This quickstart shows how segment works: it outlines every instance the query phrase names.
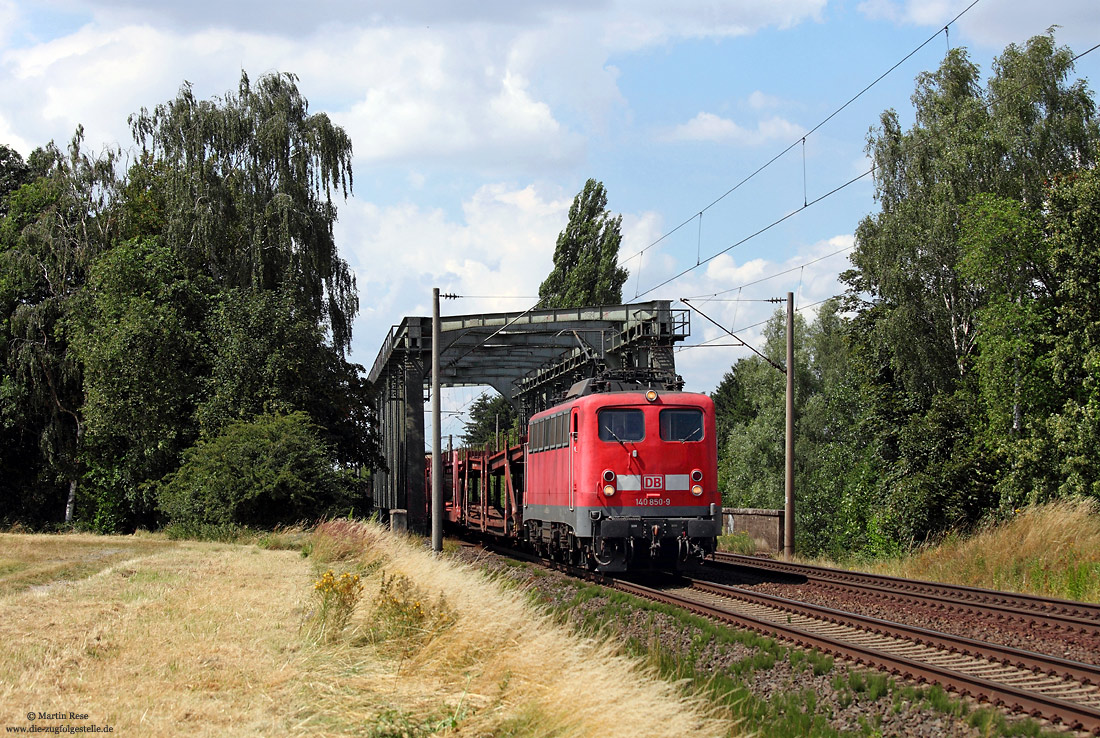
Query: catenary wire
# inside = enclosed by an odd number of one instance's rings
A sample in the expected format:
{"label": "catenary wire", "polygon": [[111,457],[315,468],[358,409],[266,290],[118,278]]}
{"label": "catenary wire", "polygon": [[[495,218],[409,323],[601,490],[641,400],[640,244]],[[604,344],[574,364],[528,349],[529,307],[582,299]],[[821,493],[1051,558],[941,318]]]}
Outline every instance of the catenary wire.
{"label": "catenary wire", "polygon": [[689,299],[699,299],[705,302],[716,301],[720,302],[727,301],[739,301],[736,299],[715,299],[719,295],[741,290],[746,287],[753,286],[792,272],[834,256],[855,249],[855,244],[846,247],[787,269],[743,284],[735,287],[704,295],[689,296]]}
{"label": "catenary wire", "polygon": [[645,291],[636,295],[635,299],[642,297],[677,279],[735,248],[763,234],[797,214],[843,190],[874,172],[873,167],[804,205],[792,211],[751,234],[737,241],[703,260],[700,264],[693,265]]}
{"label": "catenary wire", "polygon": [[[720,335],[712,339],[696,344],[675,347],[674,352],[679,352],[691,349],[706,347],[734,347],[739,348],[744,346],[744,343],[740,344],[718,344],[714,342],[729,337],[725,335]],[[796,308],[796,312],[810,309],[826,302],[844,296],[839,294]],[[770,318],[738,328],[729,332],[738,333],[767,324]]]}
{"label": "catenary wire", "polygon": [[[635,299],[648,294],[673,281],[740,245],[760,235],[805,209],[844,189],[874,172],[873,167],[854,178],[744,238],[642,293],[636,293]],[[943,27],[891,67],[835,111],[812,128],[805,136],[808,136],[820,128],[938,36],[943,31],[956,22],[981,0],[974,0]],[[645,252],[695,219],[736,190],[802,141],[801,137],[788,147],[692,216],[639,251],[619,262],[620,267],[636,257],[642,257]],[[452,362],[450,366],[511,325],[522,316],[536,309],[542,303],[541,299],[492,335],[485,338]],[[1072,58],[1074,62],[1100,48],[1098,44]],[[820,301],[797,309],[802,310],[824,302]],[[678,348],[677,351],[704,345],[703,344]],[[740,330],[758,326],[763,323],[757,323]],[[768,277],[749,284],[772,278]]]}
{"label": "catenary wire", "polygon": [[621,260],[618,266],[623,266],[628,262],[644,253],[681,229],[744,185],[773,164],[801,142],[804,146],[804,139],[814,133],[858,99],[930,43],[951,25],[952,25],[982,0],[973,0],[970,4],[945,25],[871,82],[838,108],[831,113],[798,139],[793,142],[762,165],[730,188],[696,213],[637,252]]}

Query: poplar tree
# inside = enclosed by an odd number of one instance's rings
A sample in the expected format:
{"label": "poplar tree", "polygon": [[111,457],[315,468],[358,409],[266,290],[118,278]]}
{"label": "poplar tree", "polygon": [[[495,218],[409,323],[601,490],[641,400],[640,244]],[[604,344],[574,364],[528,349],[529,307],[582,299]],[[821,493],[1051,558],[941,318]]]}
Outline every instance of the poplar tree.
{"label": "poplar tree", "polygon": [[590,178],[574,199],[569,211],[569,219],[565,229],[558,236],[553,259],[554,267],[539,288],[540,305],[549,308],[578,307],[592,305],[612,305],[622,303],[622,288],[628,275],[626,270],[617,266],[619,248],[621,241],[621,215],[613,217],[607,209],[607,195],[603,184]]}

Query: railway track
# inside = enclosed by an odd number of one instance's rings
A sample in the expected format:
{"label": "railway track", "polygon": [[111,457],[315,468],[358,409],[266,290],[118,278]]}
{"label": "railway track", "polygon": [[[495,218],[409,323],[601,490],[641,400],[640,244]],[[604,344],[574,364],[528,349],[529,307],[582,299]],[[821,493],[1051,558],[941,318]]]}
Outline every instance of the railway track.
{"label": "railway track", "polygon": [[877,668],[917,681],[934,683],[979,700],[1100,735],[1100,667],[991,644],[724,585],[690,579],[686,585],[656,588],[616,578],[610,585],[637,596],[678,606],[719,620]]}
{"label": "railway track", "polygon": [[804,564],[797,564],[756,557],[717,552],[708,564],[747,570],[776,572],[795,577],[804,578],[806,582],[819,586],[869,594],[901,604],[907,603],[930,605],[943,611],[973,613],[999,620],[1015,621],[1038,627],[1064,629],[1100,637],[1100,605],[956,585],[952,585],[835,569]]}
{"label": "railway track", "polygon": [[[684,578],[663,586],[647,586],[636,581],[599,574],[509,549],[496,549],[504,554],[533,562],[646,599],[673,605],[717,620],[875,668],[921,683],[932,683],[983,702],[1100,736],[1100,666],[990,643],[713,582]],[[911,597],[927,583],[890,578]],[[1013,595],[985,590],[973,591],[1009,598]],[[862,586],[871,575],[856,575]],[[803,577],[806,573],[785,570]]]}

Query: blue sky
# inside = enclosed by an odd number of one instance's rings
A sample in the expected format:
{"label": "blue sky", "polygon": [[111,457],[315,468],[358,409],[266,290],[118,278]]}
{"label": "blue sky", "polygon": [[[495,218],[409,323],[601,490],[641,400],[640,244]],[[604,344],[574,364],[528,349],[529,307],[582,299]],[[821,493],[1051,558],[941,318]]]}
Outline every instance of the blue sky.
{"label": "blue sky", "polygon": [[[623,258],[634,254],[700,210],[809,130],[966,8],[972,0],[743,0],[726,2],[637,0],[536,1],[322,0],[308,5],[278,1],[0,0],[0,140],[25,153],[52,139],[63,144],[82,123],[90,146],[131,146],[127,115],[171,98],[186,78],[203,98],[234,90],[242,68],[254,78],[267,71],[294,71],[313,111],[325,111],[349,132],[355,148],[355,195],[340,206],[339,247],[357,274],[361,305],[350,358],[369,366],[389,326],[409,314],[430,314],[431,287],[461,294],[513,296],[445,302],[445,314],[527,308],[551,265],[554,242],[573,196],[590,176],[606,183],[610,209],[623,214]],[[859,219],[876,210],[869,177],[654,292],[649,289],[868,169],[863,149],[867,133],[887,107],[909,120],[914,77],[937,66],[948,46],[964,45],[985,73],[1003,48],[1058,25],[1057,40],[1080,53],[1100,42],[1100,13],[1094,0],[981,0],[958,21],[860,99],[752,181],[625,266],[632,272],[624,297],[674,299],[728,290],[847,248]],[[840,291],[836,275],[848,265],[843,252],[729,295],[755,300],[795,292],[797,305],[811,305]],[[690,390],[710,391],[745,349],[699,348],[679,352],[677,362]],[[763,321],[772,307],[760,302],[713,302],[708,311],[736,330]],[[1077,73],[1095,87],[1100,76],[1100,49],[1079,61]],[[445,393],[445,407],[461,410],[478,392],[466,388]],[[695,317],[690,344],[714,339],[719,330]],[[443,433],[461,433],[461,415],[449,415]],[[759,326],[741,332],[748,341],[760,341]]]}

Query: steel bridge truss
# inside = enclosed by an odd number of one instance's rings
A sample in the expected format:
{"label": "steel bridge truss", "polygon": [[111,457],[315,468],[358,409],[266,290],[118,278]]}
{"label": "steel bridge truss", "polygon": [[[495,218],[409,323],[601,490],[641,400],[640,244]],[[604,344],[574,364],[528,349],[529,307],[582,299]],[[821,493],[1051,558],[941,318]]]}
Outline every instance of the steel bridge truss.
{"label": "steel bridge truss", "polygon": [[[672,310],[670,301],[654,301],[627,305],[441,317],[441,387],[490,385],[510,401],[523,420],[561,400],[572,384],[590,378],[629,382],[666,390],[680,390],[684,383],[675,370],[673,346],[691,333],[687,310]],[[381,434],[388,471],[376,471],[373,477],[374,504],[381,512],[405,510],[410,530],[425,532],[428,518],[424,471],[424,408],[431,378],[432,324],[431,317],[406,317],[388,332],[368,377],[381,427]]]}

